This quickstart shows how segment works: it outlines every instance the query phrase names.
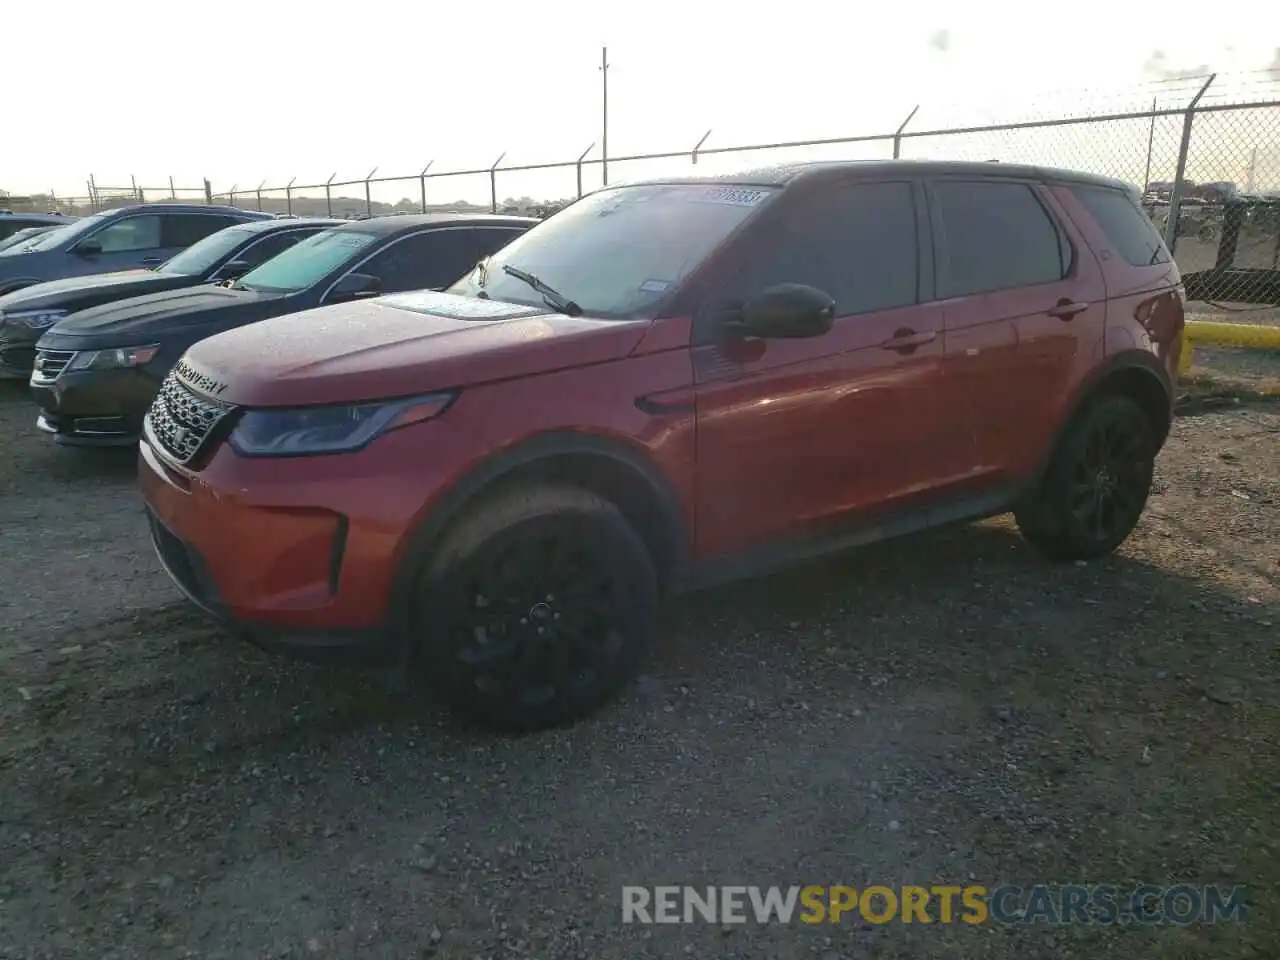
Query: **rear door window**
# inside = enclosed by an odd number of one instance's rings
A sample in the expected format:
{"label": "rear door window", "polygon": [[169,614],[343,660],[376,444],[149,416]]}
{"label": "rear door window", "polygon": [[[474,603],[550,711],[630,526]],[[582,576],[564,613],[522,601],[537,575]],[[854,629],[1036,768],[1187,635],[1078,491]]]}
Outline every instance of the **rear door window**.
{"label": "rear door window", "polygon": [[164,247],[185,248],[224,228],[244,222],[225,215],[209,214],[176,213],[163,215]]}
{"label": "rear door window", "polygon": [[939,267],[939,297],[947,298],[1014,289],[1059,281],[1067,275],[1071,264],[1071,249],[1066,237],[1029,185],[1017,182],[944,180],[933,182],[932,193],[947,255]]}
{"label": "rear door window", "polygon": [[1090,214],[1123,259],[1132,266],[1150,266],[1169,262],[1170,256],[1155,226],[1130,195],[1119,189],[1087,185],[1071,185],[1070,190]]}

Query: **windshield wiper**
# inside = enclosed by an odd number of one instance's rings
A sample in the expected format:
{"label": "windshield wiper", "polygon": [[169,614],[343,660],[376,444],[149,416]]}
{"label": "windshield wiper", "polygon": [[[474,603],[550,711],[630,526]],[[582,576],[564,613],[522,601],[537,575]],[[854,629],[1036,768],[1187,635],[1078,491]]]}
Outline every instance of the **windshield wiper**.
{"label": "windshield wiper", "polygon": [[574,301],[567,298],[533,274],[505,264],[501,267],[505,273],[525,283],[537,291],[548,305],[559,312],[569,316],[581,316],[583,312],[582,308]]}

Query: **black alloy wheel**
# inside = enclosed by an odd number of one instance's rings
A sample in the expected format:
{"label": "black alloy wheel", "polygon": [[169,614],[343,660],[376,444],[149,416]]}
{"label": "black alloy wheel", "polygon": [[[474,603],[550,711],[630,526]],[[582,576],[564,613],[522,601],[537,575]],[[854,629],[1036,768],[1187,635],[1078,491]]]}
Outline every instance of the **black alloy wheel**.
{"label": "black alloy wheel", "polygon": [[612,697],[637,671],[649,647],[657,589],[653,565],[642,539],[614,506],[591,493],[569,488],[539,488],[503,497],[480,508],[449,541],[427,579],[418,618],[427,636],[428,665],[435,683],[455,707],[490,726],[512,730],[538,729],[578,720]]}
{"label": "black alloy wheel", "polygon": [[1089,560],[1112,553],[1130,534],[1142,516],[1151,488],[1157,449],[1150,421],[1142,408],[1127,395],[1113,395],[1101,397],[1082,412],[1062,436],[1040,487],[1014,511],[1020,530],[1029,541],[1049,557],[1065,560]]}

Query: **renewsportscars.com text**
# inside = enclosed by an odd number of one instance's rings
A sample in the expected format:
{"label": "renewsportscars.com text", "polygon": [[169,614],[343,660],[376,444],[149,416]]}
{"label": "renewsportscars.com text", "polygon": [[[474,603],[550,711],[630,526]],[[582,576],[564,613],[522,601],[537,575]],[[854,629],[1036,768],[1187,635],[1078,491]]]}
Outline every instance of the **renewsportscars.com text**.
{"label": "renewsportscars.com text", "polygon": [[731,886],[709,887],[676,886],[622,887],[622,919],[624,923],[660,924],[701,923],[837,923],[848,917],[875,924],[891,923],[1019,923],[1074,924],[1157,923],[1188,924],[1246,920],[1248,916],[1247,890],[1243,887],[1141,885],[1126,889],[1108,885],[1017,886],[1004,885],[993,888],[973,884],[889,887],[878,885],[864,887],[808,885],[787,887]]}

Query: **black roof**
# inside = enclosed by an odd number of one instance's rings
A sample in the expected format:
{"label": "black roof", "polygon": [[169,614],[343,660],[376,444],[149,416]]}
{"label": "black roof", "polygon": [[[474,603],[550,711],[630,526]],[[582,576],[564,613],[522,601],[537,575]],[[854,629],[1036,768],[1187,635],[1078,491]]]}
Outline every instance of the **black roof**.
{"label": "black roof", "polygon": [[301,225],[313,225],[329,228],[346,225],[348,221],[333,218],[307,217],[283,218],[272,217],[264,220],[249,221],[226,228],[255,233],[266,233],[286,229],[296,229]]}
{"label": "black roof", "polygon": [[540,222],[537,218],[501,215],[458,213],[433,213],[429,214],[396,214],[355,221],[343,221],[343,229],[382,234],[388,234],[425,226],[441,226],[445,225],[530,227]]}
{"label": "black roof", "polygon": [[159,208],[181,212],[232,214],[255,220],[262,219],[273,219],[273,214],[225,205],[213,205],[202,203],[188,203],[161,201],[159,202],[133,204],[109,208],[100,212],[108,213],[137,212]]}
{"label": "black roof", "polygon": [[892,175],[917,176],[926,173],[985,177],[1000,176],[1047,181],[1064,181],[1090,183],[1129,190],[1130,186],[1119,180],[1092,174],[1056,168],[997,162],[910,160],[801,161],[741,170],[729,173],[645,179],[636,183],[653,184],[718,183],[748,186],[784,186],[795,181],[843,178],[852,173],[866,173],[873,176]]}
{"label": "black roof", "polygon": [[55,213],[45,213],[21,211],[14,211],[7,209],[0,209],[0,216],[11,217],[15,220],[20,220],[36,224],[46,224],[52,226],[74,222],[78,217]]}

